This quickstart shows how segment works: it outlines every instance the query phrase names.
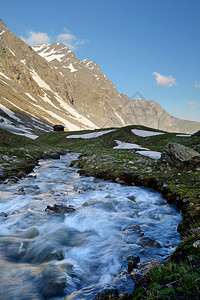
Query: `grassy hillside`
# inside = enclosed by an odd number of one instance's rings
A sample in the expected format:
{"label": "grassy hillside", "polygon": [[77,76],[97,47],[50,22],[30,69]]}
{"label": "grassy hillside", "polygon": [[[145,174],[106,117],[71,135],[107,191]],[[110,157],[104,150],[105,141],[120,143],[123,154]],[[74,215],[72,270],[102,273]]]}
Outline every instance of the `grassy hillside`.
{"label": "grassy hillside", "polygon": [[14,134],[5,130],[1,129],[0,130],[0,147],[19,147],[31,145],[36,145],[36,142],[33,140],[24,136]]}
{"label": "grassy hillside", "polygon": [[116,130],[106,134],[97,138],[87,139],[66,139],[67,136],[71,135],[75,135],[99,131],[100,130],[90,130],[71,132],[51,132],[42,134],[39,138],[36,139],[37,142],[44,143],[51,146],[56,146],[70,149],[75,151],[79,151],[85,149],[89,149],[99,151],[104,148],[105,149],[111,149],[118,144],[116,144],[115,140],[119,140],[123,142],[131,143],[135,143],[148,148],[152,150],[159,151],[163,151],[165,147],[168,142],[181,142],[187,139],[184,137],[177,136],[173,133],[164,132],[166,134],[142,138],[139,136],[134,135],[131,131],[131,129],[135,129],[148,130],[156,132],[160,132],[157,130],[143,126],[128,126],[121,128],[110,128]]}

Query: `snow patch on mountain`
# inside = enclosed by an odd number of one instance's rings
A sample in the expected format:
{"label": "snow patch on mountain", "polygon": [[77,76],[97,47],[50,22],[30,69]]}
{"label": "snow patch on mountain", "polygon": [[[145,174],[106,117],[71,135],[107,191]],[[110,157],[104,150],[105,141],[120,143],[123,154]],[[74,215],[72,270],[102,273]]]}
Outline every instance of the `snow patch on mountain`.
{"label": "snow patch on mountain", "polygon": [[79,113],[73,108],[68,105],[56,92],[55,95],[56,98],[59,102],[61,107],[63,107],[67,112],[71,114],[73,119],[78,120],[78,122],[82,123],[85,127],[90,127],[88,128],[94,129],[98,128],[97,126],[85,117]]}
{"label": "snow patch on mountain", "polygon": [[36,102],[38,101],[28,93],[25,93],[29,98]]}
{"label": "snow patch on mountain", "polygon": [[15,55],[15,53],[10,49],[8,49],[11,53],[14,57]]}
{"label": "snow patch on mountain", "polygon": [[1,76],[8,80],[11,80],[9,77],[4,74],[5,73],[0,72],[0,76]]}
{"label": "snow patch on mountain", "polygon": [[15,116],[14,112],[9,109],[2,104],[0,104],[0,109],[11,118],[17,121],[17,122],[21,122],[21,120],[16,116]]}
{"label": "snow patch on mountain", "polygon": [[115,111],[116,116],[117,116],[125,127],[126,124],[120,115]]}
{"label": "snow patch on mountain", "polygon": [[34,80],[39,86],[39,87],[52,91],[48,84],[46,84],[44,80],[42,80],[38,74],[37,74],[35,70],[30,70],[30,72],[32,76],[32,77]]}
{"label": "snow patch on mountain", "polygon": [[64,66],[62,67],[70,69],[71,72],[76,72],[78,70],[74,68],[71,62],[69,66]]}
{"label": "snow patch on mountain", "polygon": [[54,104],[49,98],[47,94],[45,93],[44,92],[44,96],[40,96],[44,101],[48,103],[55,108],[59,110],[59,108],[55,105]]}

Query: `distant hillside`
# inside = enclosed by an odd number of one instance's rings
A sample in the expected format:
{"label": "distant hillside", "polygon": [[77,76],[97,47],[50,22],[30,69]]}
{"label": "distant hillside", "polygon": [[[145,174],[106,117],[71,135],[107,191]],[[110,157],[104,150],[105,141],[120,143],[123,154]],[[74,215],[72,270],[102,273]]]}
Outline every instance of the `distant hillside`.
{"label": "distant hillside", "polygon": [[181,120],[171,116],[157,103],[151,100],[148,101],[139,99],[131,101],[125,94],[119,94],[112,82],[103,74],[99,66],[94,62],[87,59],[80,62],[73,52],[63,44],[57,43],[46,45],[39,45],[32,48],[8,30],[5,24],[0,19],[0,128],[4,129],[33,138],[35,138],[43,132],[48,132],[52,130],[52,125],[59,124],[64,124],[65,131],[113,127],[120,127],[133,124],[139,124],[173,132],[193,133],[200,129],[200,123],[196,122]]}

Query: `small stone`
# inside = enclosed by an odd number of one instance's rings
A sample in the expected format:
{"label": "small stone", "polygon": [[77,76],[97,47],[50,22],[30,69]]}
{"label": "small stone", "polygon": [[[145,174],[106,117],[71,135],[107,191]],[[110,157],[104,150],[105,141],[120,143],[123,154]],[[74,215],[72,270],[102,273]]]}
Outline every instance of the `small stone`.
{"label": "small stone", "polygon": [[3,217],[7,217],[7,214],[4,212],[0,212],[0,216]]}
{"label": "small stone", "polygon": [[24,187],[22,187],[18,190],[18,194],[19,193],[23,195],[27,194],[25,192]]}
{"label": "small stone", "polygon": [[3,156],[2,157],[3,160],[8,162],[9,161],[12,159],[6,155],[5,155]]}

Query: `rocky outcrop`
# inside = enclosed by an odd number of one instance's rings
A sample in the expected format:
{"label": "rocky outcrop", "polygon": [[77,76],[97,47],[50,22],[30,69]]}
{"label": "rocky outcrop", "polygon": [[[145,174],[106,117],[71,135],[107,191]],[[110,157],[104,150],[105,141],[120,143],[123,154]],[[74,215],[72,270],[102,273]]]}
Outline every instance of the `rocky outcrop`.
{"label": "rocky outcrop", "polygon": [[200,166],[200,154],[192,149],[190,148],[177,143],[168,143],[164,151],[161,156],[161,160],[166,162],[175,167],[179,168],[194,169],[199,166]]}

